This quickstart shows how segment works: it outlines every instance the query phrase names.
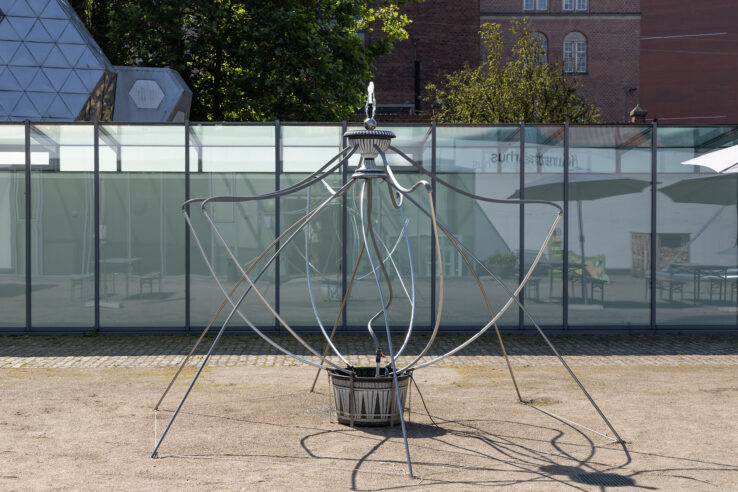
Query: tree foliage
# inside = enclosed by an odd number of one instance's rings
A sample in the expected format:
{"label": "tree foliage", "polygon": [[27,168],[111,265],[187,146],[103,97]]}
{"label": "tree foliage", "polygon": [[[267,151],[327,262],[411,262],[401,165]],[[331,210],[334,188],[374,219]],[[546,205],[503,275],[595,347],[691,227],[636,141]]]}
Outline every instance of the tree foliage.
{"label": "tree foliage", "polygon": [[[410,21],[399,12],[399,6],[406,1],[334,0],[73,0],[73,4],[113,64],[169,67],[178,71],[193,92],[191,120],[260,121],[278,119],[298,121],[329,121],[349,118],[362,103],[366,82],[372,77],[374,61],[380,56],[389,52],[397,41],[407,38],[405,27]],[[362,34],[376,29],[384,33],[377,41],[365,44]]]}
{"label": "tree foliage", "polygon": [[516,42],[505,60],[503,36],[500,24],[483,24],[480,32],[483,43],[487,51],[486,61],[476,68],[467,68],[447,75],[439,85],[428,85],[429,100],[434,102],[434,121],[450,123],[516,123],[522,121],[532,123],[554,123],[565,122],[590,123],[599,120],[599,110],[576,93],[577,87],[572,79],[565,74],[561,63],[547,63],[541,40],[532,34],[526,20],[511,23]]}

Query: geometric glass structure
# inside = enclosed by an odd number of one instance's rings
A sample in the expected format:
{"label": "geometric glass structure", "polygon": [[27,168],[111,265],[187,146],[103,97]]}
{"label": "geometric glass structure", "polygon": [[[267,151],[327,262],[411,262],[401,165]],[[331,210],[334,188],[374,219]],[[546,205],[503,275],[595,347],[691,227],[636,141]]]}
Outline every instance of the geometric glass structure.
{"label": "geometric glass structure", "polygon": [[[173,70],[165,68],[113,67],[68,2],[64,0],[5,0],[0,18],[0,121],[30,120],[35,121],[167,121],[188,119],[191,92],[179,75]],[[154,78],[165,83],[159,89],[161,95],[155,108],[136,112],[139,108],[127,94],[116,95],[119,74],[124,74],[127,87],[135,83],[137,77]],[[116,117],[116,105],[123,105],[119,110],[121,117]]]}

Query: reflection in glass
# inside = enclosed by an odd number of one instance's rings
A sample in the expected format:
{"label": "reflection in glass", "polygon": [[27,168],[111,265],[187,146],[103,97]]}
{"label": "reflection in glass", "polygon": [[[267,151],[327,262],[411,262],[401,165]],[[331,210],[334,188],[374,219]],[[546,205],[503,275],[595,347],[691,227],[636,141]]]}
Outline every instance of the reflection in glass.
{"label": "reflection in glass", "polygon": [[[114,152],[121,171],[100,173],[100,223],[101,329],[131,327],[182,327],[184,323],[184,236],[184,221],[180,212],[184,197],[184,126],[155,126],[100,125],[100,147],[107,146]],[[140,161],[139,156],[149,156]]]}
{"label": "reflection in glass", "polygon": [[[437,165],[439,177],[459,188],[486,197],[505,199],[519,187],[520,137],[519,127],[442,127],[437,127]],[[437,208],[439,221],[495,273],[511,291],[518,286],[519,210],[517,206],[480,202],[437,185]],[[468,267],[447,238],[440,236],[447,284],[443,321],[446,328],[480,327],[487,323],[491,318],[474,278]],[[501,286],[477,268],[495,313],[509,298]],[[518,326],[518,310],[513,305],[500,319],[498,326]]]}
{"label": "reflection in glass", "polygon": [[67,330],[90,330],[94,328],[94,182],[93,125],[35,125],[31,127],[32,150],[47,152],[50,157],[50,165],[46,167],[32,167],[32,215],[31,219],[32,245],[32,319],[34,329],[63,327]]}
{"label": "reflection in glass", "polygon": [[657,196],[656,279],[656,324],[662,326],[680,326],[692,328],[714,325],[735,325],[738,289],[735,282],[738,277],[738,217],[736,213],[738,193],[738,174],[718,176],[707,167],[681,165],[682,161],[736,144],[735,127],[709,127],[691,128],[679,127],[675,128],[658,128],[658,179],[660,191]]}
{"label": "reflection in glass", "polygon": [[649,231],[651,226],[650,203],[651,140],[650,127],[628,126],[571,126],[570,131],[569,206],[569,305],[568,317],[570,326],[648,326],[650,322],[650,304],[644,293],[643,271],[633,267],[644,260],[638,251],[640,235]]}
{"label": "reflection in glass", "polygon": [[7,328],[22,329],[26,324],[25,231],[25,179],[24,174],[25,152],[25,132],[24,125],[0,125],[0,156],[6,156],[0,159],[0,232],[0,269],[0,329]]}

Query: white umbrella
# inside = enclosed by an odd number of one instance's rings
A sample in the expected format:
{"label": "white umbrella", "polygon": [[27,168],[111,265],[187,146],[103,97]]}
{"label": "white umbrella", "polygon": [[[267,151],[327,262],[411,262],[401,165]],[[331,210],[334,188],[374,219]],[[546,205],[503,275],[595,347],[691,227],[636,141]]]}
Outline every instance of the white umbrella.
{"label": "white umbrella", "polygon": [[721,174],[734,173],[738,173],[738,145],[722,149],[682,162],[683,165],[698,165],[708,167]]}

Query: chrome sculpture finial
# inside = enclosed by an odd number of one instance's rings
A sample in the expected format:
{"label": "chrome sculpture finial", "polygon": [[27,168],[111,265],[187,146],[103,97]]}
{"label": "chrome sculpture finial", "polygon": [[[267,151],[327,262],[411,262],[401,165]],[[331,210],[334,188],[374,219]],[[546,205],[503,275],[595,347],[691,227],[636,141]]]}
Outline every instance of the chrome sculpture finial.
{"label": "chrome sculpture finial", "polygon": [[[374,130],[378,124],[374,118],[376,110],[376,102],[374,90],[374,85],[373,81],[370,81],[367,88],[367,99],[365,105],[365,113],[367,117],[364,121],[364,126],[366,130]],[[369,108],[371,105],[371,113],[370,115]]]}

